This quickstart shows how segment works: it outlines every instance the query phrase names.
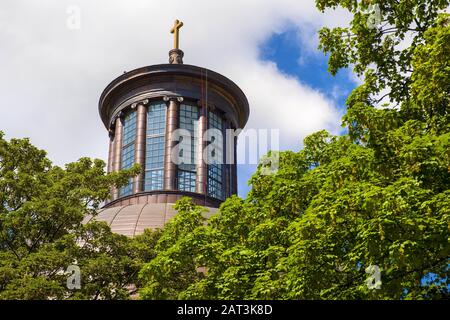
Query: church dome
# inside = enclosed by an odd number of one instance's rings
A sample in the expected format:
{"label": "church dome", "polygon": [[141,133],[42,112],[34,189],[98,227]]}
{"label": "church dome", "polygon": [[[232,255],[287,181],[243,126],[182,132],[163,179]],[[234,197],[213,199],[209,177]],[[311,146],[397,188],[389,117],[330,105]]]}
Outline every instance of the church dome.
{"label": "church dome", "polygon": [[[130,236],[138,235],[146,228],[162,228],[167,221],[177,213],[172,205],[179,199],[185,196],[192,198],[195,203],[209,209],[210,213],[216,212],[221,203],[228,197],[237,193],[237,136],[247,122],[249,115],[248,101],[244,93],[233,81],[218,73],[201,67],[183,64],[184,53],[178,47],[178,35],[183,23],[177,20],[171,31],[175,35],[174,44],[175,48],[169,51],[169,63],[149,66],[126,72],[115,79],[104,89],[99,100],[99,111],[101,119],[109,134],[108,172],[115,172],[140,164],[141,172],[135,177],[131,178],[125,186],[111,189],[111,197],[94,219],[108,223],[113,231]],[[88,222],[93,217],[85,217]]]}

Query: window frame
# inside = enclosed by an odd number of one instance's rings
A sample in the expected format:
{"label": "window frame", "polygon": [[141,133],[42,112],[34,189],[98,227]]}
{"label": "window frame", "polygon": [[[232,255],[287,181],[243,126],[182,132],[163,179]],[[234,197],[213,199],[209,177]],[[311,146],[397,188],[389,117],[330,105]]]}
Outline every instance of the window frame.
{"label": "window frame", "polygon": [[[118,119],[118,121],[123,121],[122,139],[120,169],[129,169],[134,165],[135,161],[135,148],[137,129],[137,110],[131,109],[126,113],[122,119]],[[119,189],[119,197],[127,196],[133,194],[133,178],[130,178],[127,184]],[[132,120],[131,124],[128,122]]]}
{"label": "window frame", "polygon": [[221,131],[222,136],[219,142],[221,143],[219,151],[221,154],[222,161],[218,164],[207,164],[207,187],[205,191],[208,196],[218,199],[223,200],[225,197],[225,193],[226,175],[224,169],[225,150],[224,137],[224,133],[225,123],[224,118],[222,114],[213,110],[208,110],[207,119],[207,125],[208,129],[216,129]]}
{"label": "window frame", "polygon": [[[146,113],[147,117],[146,121],[145,148],[145,162],[143,186],[144,191],[164,190],[164,164],[166,145],[167,108],[167,104],[162,101],[158,100],[150,103],[147,107]],[[154,107],[159,107],[155,115],[151,115]],[[150,152],[156,152],[156,155]]]}
{"label": "window frame", "polygon": [[[186,103],[180,103],[179,107],[178,124],[178,128],[189,131],[191,135],[191,164],[181,164],[177,165],[176,182],[177,191],[196,192],[197,168],[197,158],[199,139],[200,139],[198,130],[199,128],[199,122],[201,114],[201,107],[188,102]],[[189,122],[186,117],[189,112]],[[197,110],[194,113],[193,109]]]}

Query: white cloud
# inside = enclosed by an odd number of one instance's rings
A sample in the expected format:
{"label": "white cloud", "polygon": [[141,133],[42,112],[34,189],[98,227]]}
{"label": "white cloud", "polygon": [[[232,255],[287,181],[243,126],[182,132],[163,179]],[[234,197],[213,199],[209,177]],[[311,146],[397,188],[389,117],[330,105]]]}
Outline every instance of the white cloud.
{"label": "white cloud", "polygon": [[[107,159],[107,134],[99,118],[97,107],[98,99],[104,87],[114,78],[122,73],[142,66],[167,62],[167,54],[172,44],[172,38],[168,31],[176,17],[184,21],[180,44],[185,53],[185,63],[204,66],[228,76],[240,86],[249,98],[251,111],[248,127],[257,128],[281,128],[281,147],[298,149],[303,138],[308,134],[324,128],[337,133],[339,128],[340,116],[334,103],[323,94],[307,86],[301,78],[297,79],[280,72],[274,64],[259,59],[259,47],[274,33],[279,33],[293,26],[299,30],[299,41],[312,54],[316,53],[317,40],[315,33],[320,26],[342,23],[348,18],[345,12],[322,14],[315,8],[314,1],[275,0],[219,1],[196,0],[186,1],[149,1],[139,0],[129,1],[85,0],[61,1],[3,0],[0,9],[0,98],[0,128],[10,137],[30,137],[33,143],[49,152],[49,157],[59,165],[87,156]],[[67,29],[67,8],[74,5],[81,9],[81,30]]]}
{"label": "white cloud", "polygon": [[[251,115],[247,127],[251,128],[280,129],[281,148],[298,148],[305,136],[313,132],[326,128],[334,133],[338,133],[340,124],[339,120],[340,116],[332,102],[326,98],[324,94],[314,90],[300,82],[296,78],[280,73],[274,63],[253,61],[247,65],[245,75],[241,76],[240,85],[248,96],[251,107]],[[229,70],[235,77],[239,77],[239,71],[230,66]]]}

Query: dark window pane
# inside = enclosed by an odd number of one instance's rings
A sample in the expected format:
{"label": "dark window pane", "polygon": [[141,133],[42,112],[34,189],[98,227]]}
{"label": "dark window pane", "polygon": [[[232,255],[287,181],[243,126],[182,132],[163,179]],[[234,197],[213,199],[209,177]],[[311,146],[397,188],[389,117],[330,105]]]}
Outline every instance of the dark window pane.
{"label": "dark window pane", "polygon": [[147,128],[146,151],[145,172],[144,187],[144,191],[159,190],[163,189],[163,175],[164,159],[165,141],[166,119],[166,104],[161,102],[149,104],[147,115]]}
{"label": "dark window pane", "polygon": [[[208,186],[207,191],[209,196],[220,199],[223,199],[224,194],[223,189],[223,138],[222,134],[215,134],[210,139],[214,144],[214,148],[209,151],[208,158],[208,163],[210,163],[208,166]],[[216,129],[223,133],[223,122],[221,117],[215,113],[209,111],[208,116],[208,129]]]}
{"label": "dark window pane", "polygon": [[189,159],[188,163],[183,163],[178,166],[178,189],[184,191],[188,191],[195,192],[196,168],[197,144],[198,134],[197,130],[199,115],[199,107],[184,104],[180,104],[180,129],[184,129],[188,131],[190,136],[182,137],[183,141],[187,141],[190,137],[190,154],[184,155],[187,159]]}

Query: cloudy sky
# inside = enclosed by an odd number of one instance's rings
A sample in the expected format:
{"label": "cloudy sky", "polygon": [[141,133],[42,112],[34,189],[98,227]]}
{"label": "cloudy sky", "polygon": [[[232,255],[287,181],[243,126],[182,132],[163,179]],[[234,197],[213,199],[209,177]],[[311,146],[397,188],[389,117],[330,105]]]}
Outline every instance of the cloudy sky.
{"label": "cloudy sky", "polygon": [[[326,57],[317,50],[317,30],[323,26],[345,25],[350,16],[344,11],[332,11],[322,14],[315,7],[313,0],[231,0],[225,1],[187,0],[78,0],[2,0],[0,6],[0,129],[8,137],[30,137],[33,144],[48,151],[49,158],[59,166],[86,156],[106,159],[108,143],[107,133],[100,120],[97,107],[99,96],[106,85],[122,73],[143,66],[167,62],[173,39],[169,32],[175,18],[185,22],[181,32],[180,48],[185,52],[184,62],[212,69],[230,78],[241,87],[249,99],[251,112],[247,128],[280,129],[280,149],[299,149],[305,136],[318,130],[326,129],[334,133],[341,132],[340,123],[345,97],[356,84],[351,72],[344,70],[333,79],[326,71]],[[242,166],[239,171],[240,194],[244,196],[248,189],[245,185],[255,166]],[[73,17],[80,12],[80,28],[73,28]]]}

